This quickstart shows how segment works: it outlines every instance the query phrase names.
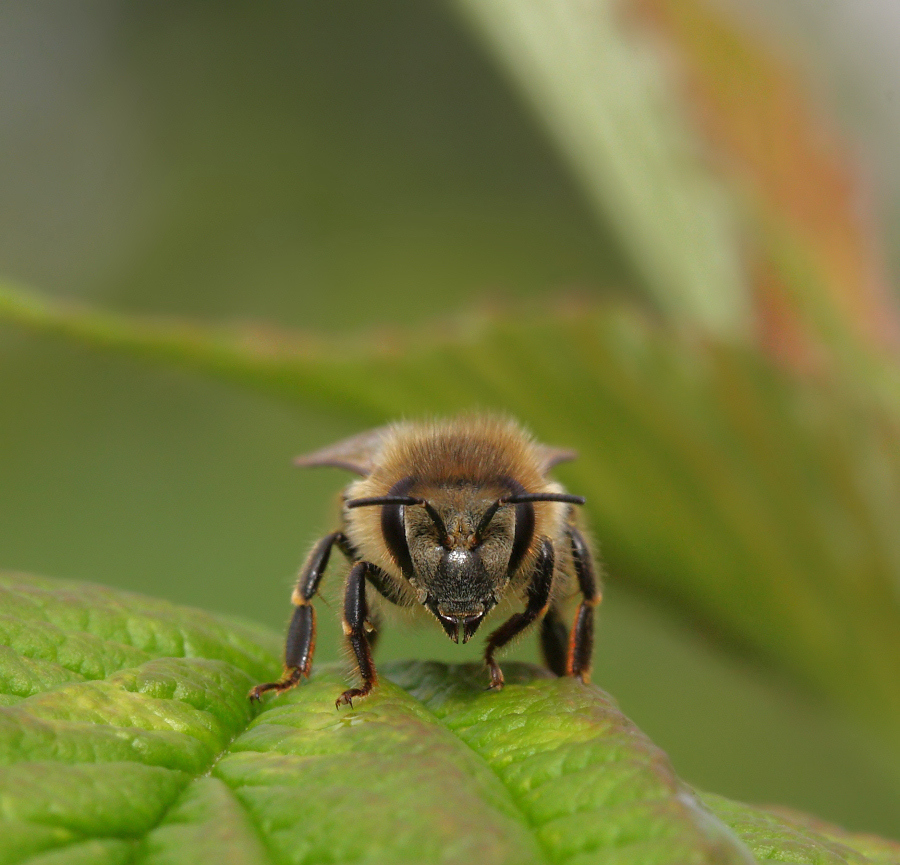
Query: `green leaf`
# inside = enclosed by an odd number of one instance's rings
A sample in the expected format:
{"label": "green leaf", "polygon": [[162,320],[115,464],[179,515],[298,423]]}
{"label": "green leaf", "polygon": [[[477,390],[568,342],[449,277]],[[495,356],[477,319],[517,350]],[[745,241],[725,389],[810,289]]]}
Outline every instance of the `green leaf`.
{"label": "green leaf", "polygon": [[900,665],[900,536],[890,515],[900,512],[900,456],[894,442],[895,421],[875,405],[835,384],[795,381],[746,348],[664,333],[630,312],[592,305],[558,306],[533,314],[476,313],[435,330],[331,340],[250,328],[209,328],[183,323],[135,319],[62,304],[0,288],[0,317],[111,349],[174,363],[266,391],[284,400],[341,409],[367,424],[394,418],[488,407],[506,409],[529,423],[542,440],[579,449],[581,459],[559,472],[573,490],[588,497],[588,512],[611,573],[610,585],[630,584],[652,594],[708,632],[756,654],[875,727],[899,750]]}
{"label": "green leaf", "polygon": [[[0,660],[0,863],[148,863],[481,862],[752,863],[748,848],[675,775],[667,758],[629,721],[603,691],[523,665],[507,665],[507,687],[501,692],[485,692],[483,669],[411,662],[386,665],[377,691],[351,711],[338,711],[333,702],[347,682],[346,672],[326,667],[298,689],[253,708],[246,696],[250,685],[277,672],[273,635],[251,626],[142,597],[86,584],[0,573],[3,639]],[[756,813],[724,800],[710,800],[742,834],[759,837]],[[827,842],[797,825],[790,837],[813,851]],[[850,846],[834,862],[868,862]]]}
{"label": "green leaf", "polygon": [[476,27],[530,103],[575,174],[590,203],[617,240],[655,302],[674,321],[690,321],[718,334],[746,332],[750,318],[750,304],[739,251],[738,234],[730,202],[699,159],[700,148],[678,106],[682,104],[651,44],[624,20],[622,4],[608,0],[573,3],[548,3],[534,0],[460,0],[456,3]]}
{"label": "green leaf", "polygon": [[778,860],[784,862],[836,865],[843,863],[883,865],[896,865],[900,860],[900,844],[868,834],[851,833],[812,817],[788,809],[755,807],[740,804],[712,794],[704,794],[702,798],[705,804],[740,836],[760,861]]}

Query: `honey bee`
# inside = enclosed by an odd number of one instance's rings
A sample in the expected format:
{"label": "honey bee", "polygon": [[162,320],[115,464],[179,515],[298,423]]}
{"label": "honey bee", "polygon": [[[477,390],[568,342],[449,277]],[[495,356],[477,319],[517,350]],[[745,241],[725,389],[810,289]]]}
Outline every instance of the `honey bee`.
{"label": "honey bee", "polygon": [[[369,603],[372,593],[395,605],[424,609],[434,617],[452,641],[467,643],[502,599],[524,605],[488,635],[484,657],[492,688],[502,688],[505,679],[495,656],[499,649],[540,619],[540,640],[545,662],[552,672],[588,681],[592,655],[594,608],[602,600],[592,554],[575,518],[575,506],[585,503],[546,476],[555,465],[574,458],[574,452],[539,445],[513,421],[489,416],[468,416],[421,424],[405,422],[373,430],[296,459],[297,466],[334,466],[360,474],[342,493],[342,527],[318,541],[301,569],[292,597],[295,608],[286,638],[285,671],[280,681],[257,685],[248,695],[257,701],[264,692],[289,690],[310,674],[315,643],[316,623],[313,601],[335,545],[352,563],[344,586],[343,627],[362,685],[345,691],[336,700],[337,707],[368,695],[378,680],[371,652],[377,635],[377,618]],[[560,615],[560,605],[574,577],[581,597],[570,633]]]}

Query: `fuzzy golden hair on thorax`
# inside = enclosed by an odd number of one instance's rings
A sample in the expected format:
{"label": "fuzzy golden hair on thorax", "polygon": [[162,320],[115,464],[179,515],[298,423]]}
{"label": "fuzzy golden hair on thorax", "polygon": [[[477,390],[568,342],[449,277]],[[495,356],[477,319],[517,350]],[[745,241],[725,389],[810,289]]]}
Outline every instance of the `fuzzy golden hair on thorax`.
{"label": "fuzzy golden hair on thorax", "polygon": [[[495,415],[470,414],[443,420],[432,420],[419,423],[404,421],[367,431],[296,459],[295,464],[302,467],[329,466],[343,468],[365,477],[384,474],[383,469],[390,464],[401,471],[403,466],[445,463],[448,468],[440,470],[445,473],[471,469],[480,474],[496,467],[522,471],[528,480],[539,482],[549,470],[559,463],[574,459],[576,455],[572,451],[539,444],[515,421]],[[440,454],[442,460],[420,458]]]}
{"label": "fuzzy golden hair on thorax", "polygon": [[533,440],[514,422],[490,416],[466,416],[445,421],[434,421],[422,424],[403,423],[391,428],[370,478],[374,486],[391,483],[399,477],[414,476],[424,485],[446,486],[463,483],[480,486],[493,483],[502,478],[513,478],[532,492],[543,491],[546,471],[541,462],[541,455]]}

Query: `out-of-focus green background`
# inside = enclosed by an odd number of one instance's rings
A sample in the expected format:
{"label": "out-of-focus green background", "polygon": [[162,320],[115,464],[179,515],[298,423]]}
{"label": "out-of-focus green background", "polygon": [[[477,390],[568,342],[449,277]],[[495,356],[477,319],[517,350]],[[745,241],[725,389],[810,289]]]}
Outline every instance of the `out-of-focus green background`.
{"label": "out-of-focus green background", "polygon": [[[98,0],[90,3],[8,2],[0,13],[0,273],[17,281],[124,311],[191,316],[211,320],[254,319],[330,334],[416,326],[479,304],[533,302],[566,292],[646,304],[646,287],[541,127],[457,11],[437,3],[137,4]],[[290,457],[358,430],[345,414],[294,408],[188,374],[145,365],[5,329],[0,330],[0,566],[97,581],[259,620],[280,630],[287,619],[292,578],[310,543],[333,527],[333,497],[348,477],[334,470],[298,473]],[[797,806],[856,829],[900,835],[900,782],[869,732],[749,658],[727,653],[653,600],[622,588],[612,571],[600,619],[595,678],[672,757],[679,774],[701,787],[740,799]],[[481,649],[451,645],[437,629],[411,631],[400,623],[385,632],[379,656],[472,660]],[[318,660],[341,657],[333,592],[324,592]],[[514,657],[537,659],[531,639],[514,647]],[[577,493],[577,464],[566,477]]]}

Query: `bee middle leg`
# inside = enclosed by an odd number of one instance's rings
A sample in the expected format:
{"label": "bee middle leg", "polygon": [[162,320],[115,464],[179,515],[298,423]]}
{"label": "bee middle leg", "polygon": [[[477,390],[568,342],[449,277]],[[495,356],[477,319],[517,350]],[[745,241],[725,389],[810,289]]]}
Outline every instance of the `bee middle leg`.
{"label": "bee middle leg", "polygon": [[335,702],[337,708],[344,704],[352,706],[352,699],[366,697],[377,683],[377,676],[366,631],[368,612],[365,592],[367,575],[373,566],[363,560],[353,566],[347,578],[344,603],[343,627],[356,660],[359,674],[362,681],[362,687],[349,689],[343,692]]}
{"label": "bee middle leg", "polygon": [[541,551],[527,591],[527,602],[525,610],[512,616],[488,637],[484,663],[489,667],[491,679],[490,689],[499,689],[504,685],[504,679],[501,668],[494,658],[494,653],[540,617],[547,612],[555,565],[555,557],[552,543],[546,537],[542,542]]}
{"label": "bee middle leg", "polygon": [[248,693],[251,700],[259,700],[263,693],[273,690],[280,693],[297,685],[303,677],[309,677],[315,646],[316,624],[315,611],[311,604],[326,569],[332,547],[336,544],[342,548],[346,541],[342,532],[335,532],[322,539],[311,552],[299,575],[292,597],[295,608],[288,630],[285,649],[284,674],[279,681],[257,685]]}

